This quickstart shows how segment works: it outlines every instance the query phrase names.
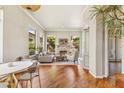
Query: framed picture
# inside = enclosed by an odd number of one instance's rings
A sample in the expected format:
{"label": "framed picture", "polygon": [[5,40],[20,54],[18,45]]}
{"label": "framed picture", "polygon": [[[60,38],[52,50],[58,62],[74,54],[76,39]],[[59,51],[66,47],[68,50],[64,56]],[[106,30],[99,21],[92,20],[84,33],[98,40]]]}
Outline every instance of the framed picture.
{"label": "framed picture", "polygon": [[68,43],[68,39],[66,38],[62,38],[64,39],[59,39],[59,43],[60,47],[62,45],[67,45]]}

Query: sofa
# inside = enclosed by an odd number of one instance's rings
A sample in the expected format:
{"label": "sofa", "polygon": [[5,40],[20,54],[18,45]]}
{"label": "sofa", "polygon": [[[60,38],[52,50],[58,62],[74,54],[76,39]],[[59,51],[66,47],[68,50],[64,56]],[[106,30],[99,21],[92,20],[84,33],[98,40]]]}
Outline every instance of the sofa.
{"label": "sofa", "polygon": [[54,59],[54,55],[39,55],[38,57],[38,61],[41,63],[52,63]]}

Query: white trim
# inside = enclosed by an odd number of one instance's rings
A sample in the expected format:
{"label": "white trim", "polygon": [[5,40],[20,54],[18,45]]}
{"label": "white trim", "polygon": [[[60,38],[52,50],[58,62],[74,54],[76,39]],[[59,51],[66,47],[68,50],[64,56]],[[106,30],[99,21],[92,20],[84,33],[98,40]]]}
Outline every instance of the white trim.
{"label": "white trim", "polygon": [[89,72],[94,78],[103,79],[105,77],[103,76],[98,76],[93,73],[90,71]]}
{"label": "white trim", "polygon": [[54,28],[46,28],[46,31],[66,31],[64,32],[69,31],[81,31],[81,28],[83,27],[77,28],[58,28],[52,27]]}
{"label": "white trim", "polygon": [[[124,74],[124,37],[123,35],[121,41],[122,51],[121,49],[122,53],[122,65],[120,66],[122,67],[121,71],[122,69],[121,73]],[[122,31],[124,31],[124,27],[122,25]]]}
{"label": "white trim", "polygon": [[83,67],[84,69],[89,70],[89,68],[84,66]]}
{"label": "white trim", "polygon": [[109,75],[104,75],[105,78],[109,77],[107,76]]}
{"label": "white trim", "polygon": [[40,26],[42,30],[46,31],[46,28],[39,23],[36,19],[37,18],[35,18],[25,9],[24,9],[20,6],[18,6],[21,10],[31,18],[36,24]]}
{"label": "white trim", "polygon": [[96,78],[103,79],[105,77],[103,76],[96,76]]}
{"label": "white trim", "polygon": [[89,72],[92,76],[96,78],[96,75],[92,72],[89,70]]}
{"label": "white trim", "polygon": [[104,68],[105,72],[105,75],[103,76],[108,77],[109,75],[109,68],[108,55],[108,33],[106,25],[105,26],[105,46],[104,44],[105,48],[105,57],[103,58],[105,58],[104,62],[105,62],[104,66],[105,64],[105,70]]}
{"label": "white trim", "polygon": [[124,74],[123,70],[122,72],[121,70],[121,74]]}

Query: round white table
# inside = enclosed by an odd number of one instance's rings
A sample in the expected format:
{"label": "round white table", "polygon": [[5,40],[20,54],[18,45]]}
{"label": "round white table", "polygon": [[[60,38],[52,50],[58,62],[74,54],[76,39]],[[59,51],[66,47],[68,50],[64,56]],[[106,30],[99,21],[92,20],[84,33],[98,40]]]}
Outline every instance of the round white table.
{"label": "round white table", "polygon": [[[12,79],[14,73],[18,72],[19,71],[23,70],[29,67],[34,63],[29,60],[26,60],[26,61],[8,62],[8,63],[0,64],[0,76],[3,76],[3,75],[9,75],[11,80]],[[9,86],[12,87],[12,86]],[[11,82],[12,83],[12,82]],[[11,84],[10,84],[11,85]]]}

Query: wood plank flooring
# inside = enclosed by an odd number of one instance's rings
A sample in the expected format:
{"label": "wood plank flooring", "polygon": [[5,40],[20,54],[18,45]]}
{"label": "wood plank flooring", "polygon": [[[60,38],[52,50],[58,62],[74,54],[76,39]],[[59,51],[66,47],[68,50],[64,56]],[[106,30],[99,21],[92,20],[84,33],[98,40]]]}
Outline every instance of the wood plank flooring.
{"label": "wood plank flooring", "polygon": [[[120,77],[117,73],[117,75],[114,75],[108,78],[101,79],[97,79],[92,76],[88,71],[83,69],[78,65],[55,65],[49,64],[51,65],[41,65],[40,68],[41,87],[44,88],[113,88],[124,87],[124,82],[120,83],[122,84],[118,83],[121,82],[119,78]],[[33,81],[33,88],[37,88],[39,87],[38,78],[35,78]],[[120,78],[124,78],[124,76],[122,77]],[[29,85],[28,85],[29,87],[31,86]]]}

